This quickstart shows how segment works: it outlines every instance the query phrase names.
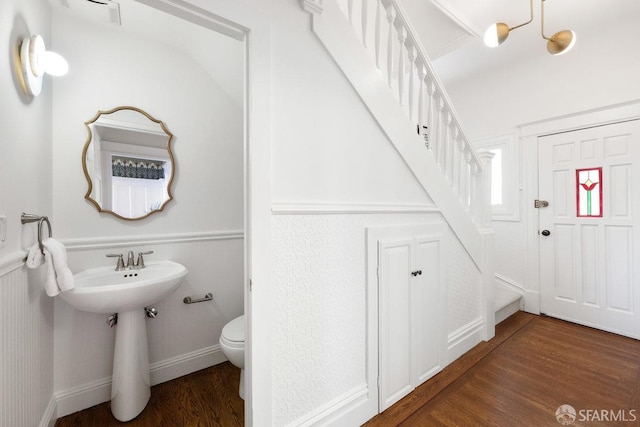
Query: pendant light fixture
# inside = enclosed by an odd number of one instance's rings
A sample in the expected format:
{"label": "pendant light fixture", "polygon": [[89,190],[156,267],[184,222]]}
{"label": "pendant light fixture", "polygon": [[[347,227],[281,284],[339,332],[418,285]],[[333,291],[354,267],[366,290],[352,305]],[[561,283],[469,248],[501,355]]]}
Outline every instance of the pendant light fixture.
{"label": "pendant light fixture", "polygon": [[[575,44],[576,40],[576,36],[574,32],[569,30],[563,30],[556,33],[550,37],[546,37],[544,33],[544,4],[545,0],[541,0],[541,32],[542,38],[548,41],[547,47],[548,52],[554,55],[559,55],[568,52]],[[533,19],[533,0],[530,0],[530,18],[527,22],[511,27],[502,22],[493,24],[485,31],[483,39],[485,44],[489,47],[496,47],[503,43],[508,37],[511,31],[531,23]]]}

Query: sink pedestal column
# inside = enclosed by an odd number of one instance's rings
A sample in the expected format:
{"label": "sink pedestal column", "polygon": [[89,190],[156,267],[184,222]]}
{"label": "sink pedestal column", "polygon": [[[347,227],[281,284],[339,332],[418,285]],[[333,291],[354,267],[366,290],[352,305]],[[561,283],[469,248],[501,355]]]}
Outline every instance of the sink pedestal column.
{"label": "sink pedestal column", "polygon": [[111,396],[111,412],[118,421],[130,421],[142,412],[147,404],[151,395],[147,337],[146,326],[146,315],[143,307],[132,310],[118,313],[118,319],[115,342]]}

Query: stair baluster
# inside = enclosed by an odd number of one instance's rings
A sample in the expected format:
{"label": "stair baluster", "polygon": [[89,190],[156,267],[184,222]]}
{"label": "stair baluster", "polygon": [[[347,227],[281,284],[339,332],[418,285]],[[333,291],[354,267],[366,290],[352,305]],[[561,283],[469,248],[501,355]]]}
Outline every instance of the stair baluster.
{"label": "stair baluster", "polygon": [[[461,127],[459,119],[422,46],[397,0],[336,0],[348,19],[362,43],[363,48],[368,50],[379,70],[382,62],[386,61],[386,68],[382,70],[388,84],[411,123],[418,123],[418,130],[435,159],[447,180],[465,208],[472,213],[477,225],[481,215],[477,212],[479,201],[475,200],[475,192],[480,191],[479,183],[471,182],[479,178],[484,166]],[[386,52],[380,45],[386,31],[387,41]],[[361,9],[361,19],[353,19],[354,10]],[[369,34],[368,28],[374,28],[374,34]],[[370,5],[370,1],[376,1],[375,8]],[[384,12],[386,19],[381,18]],[[372,48],[370,41],[374,41]],[[417,84],[415,78],[420,79]]]}

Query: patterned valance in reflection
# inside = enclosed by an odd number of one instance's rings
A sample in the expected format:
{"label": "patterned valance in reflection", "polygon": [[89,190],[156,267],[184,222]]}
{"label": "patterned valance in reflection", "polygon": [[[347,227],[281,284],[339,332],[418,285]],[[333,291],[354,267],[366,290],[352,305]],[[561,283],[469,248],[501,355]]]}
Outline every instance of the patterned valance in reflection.
{"label": "patterned valance in reflection", "polygon": [[165,162],[161,161],[113,156],[112,159],[112,176],[132,178],[151,179],[164,179],[165,175],[163,166]]}

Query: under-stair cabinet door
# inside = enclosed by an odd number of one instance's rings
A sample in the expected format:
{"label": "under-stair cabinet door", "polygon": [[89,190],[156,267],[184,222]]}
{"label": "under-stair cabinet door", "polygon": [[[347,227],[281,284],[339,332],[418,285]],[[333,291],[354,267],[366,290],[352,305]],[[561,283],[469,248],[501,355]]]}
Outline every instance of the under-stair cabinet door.
{"label": "under-stair cabinet door", "polygon": [[383,411],[441,370],[446,347],[445,296],[442,285],[441,250],[441,234],[442,226],[438,225],[390,227],[384,237],[378,240],[379,344],[379,410]]}

